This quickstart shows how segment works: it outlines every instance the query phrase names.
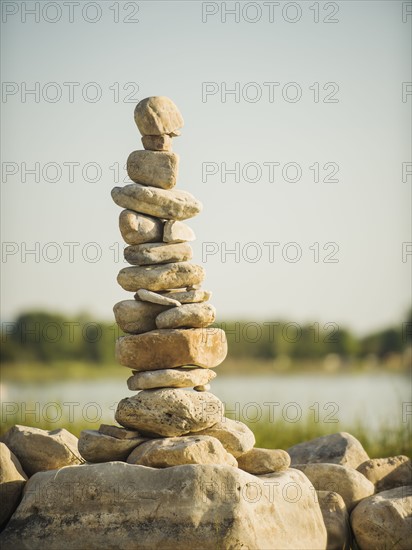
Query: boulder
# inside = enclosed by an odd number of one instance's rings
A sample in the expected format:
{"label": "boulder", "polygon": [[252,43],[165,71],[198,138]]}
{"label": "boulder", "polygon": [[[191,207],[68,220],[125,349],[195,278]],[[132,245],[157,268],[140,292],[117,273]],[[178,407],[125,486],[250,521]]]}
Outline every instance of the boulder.
{"label": "boulder", "polygon": [[217,397],[210,393],[198,393],[182,389],[164,388],[165,389],[143,390],[134,396],[123,399],[118,404],[115,416],[117,422],[127,428],[138,430],[142,435],[172,437],[197,432],[213,425],[223,417],[224,411],[223,403]]}
{"label": "boulder", "polygon": [[153,291],[159,291],[188,285],[197,282],[202,282],[205,276],[205,272],[203,267],[185,262],[145,266],[136,266],[123,268],[118,274],[117,281],[124,290],[135,292],[140,289],[145,289]]}
{"label": "boulder", "polygon": [[127,262],[133,265],[146,265],[179,262],[183,262],[192,259],[193,253],[191,246],[186,243],[166,244],[168,243],[146,243],[144,244],[127,246],[124,251],[124,257]]}
{"label": "boulder", "polygon": [[173,437],[161,439],[155,439],[142,444],[131,453],[127,460],[128,464],[134,464],[156,468],[164,468],[187,464],[218,464],[236,467],[237,463],[235,458],[225,450],[220,442],[211,436],[191,436]]}
{"label": "boulder", "polygon": [[[229,418],[224,418],[213,426],[197,433],[200,435],[208,435],[218,439],[226,450],[236,458],[251,450],[255,443],[255,437],[252,431],[243,423]],[[196,391],[206,391],[202,389]]]}
{"label": "boulder", "polygon": [[77,448],[78,439],[73,435],[64,429],[59,429],[48,431],[37,428],[19,425],[15,425],[4,434],[1,439],[14,454],[18,459],[24,471],[29,477],[37,472],[56,469],[65,466],[83,463],[84,462]]}
{"label": "boulder", "polygon": [[204,329],[161,329],[138,335],[129,335],[119,338],[116,343],[116,356],[118,363],[138,371],[154,370],[186,366],[198,366],[204,368],[213,368],[217,366],[225,359],[227,352],[227,344],[225,332],[220,329]]}
{"label": "boulder", "polygon": [[141,334],[156,329],[156,325],[155,320],[158,314],[166,310],[165,306],[147,302],[132,300],[124,300],[114,305],[113,310],[117,324],[119,325],[120,329],[127,333],[134,334]]}
{"label": "boulder", "polygon": [[412,546],[412,486],[405,486],[381,492],[364,500],[355,507],[350,518],[352,528],[356,541],[360,550],[409,550]]}
{"label": "boulder", "polygon": [[176,368],[172,369],[165,369],[153,371],[147,371],[137,372],[128,379],[127,383],[129,390],[134,391],[148,389],[172,387],[176,388],[193,387],[197,385],[207,384],[211,380],[216,377],[216,373],[212,370],[203,368]]}
{"label": "boulder", "polygon": [[140,132],[143,136],[147,135],[154,136],[165,134],[176,134],[184,124],[183,118],[179,110],[172,100],[165,96],[153,96],[141,100],[137,105],[134,112],[134,118],[137,126]]}
{"label": "boulder", "polygon": [[172,138],[167,134],[160,135],[148,135],[142,136],[142,139],[141,139],[144,149],[148,150],[157,151],[171,151],[172,147]]}
{"label": "boulder", "polygon": [[342,498],[338,493],[329,491],[318,491],[317,495],[327,532],[327,550],[350,550],[352,546],[352,537],[348,513],[344,502]]}
{"label": "boulder", "polygon": [[131,153],[127,160],[127,170],[129,178],[134,182],[164,189],[171,189],[176,185],[178,174],[179,159],[178,155],[172,152],[140,150]]}
{"label": "boulder", "polygon": [[17,458],[4,443],[0,443],[0,500],[1,504],[0,513],[0,530],[5,525],[19,504],[23,488],[27,480],[27,477],[22,468],[20,463]]}
{"label": "boulder", "polygon": [[195,241],[195,235],[193,231],[189,226],[184,223],[180,221],[174,220],[169,220],[164,223],[163,241],[169,243],[176,243],[190,241]]}
{"label": "boulder", "polygon": [[[191,549],[214,550],[236,549],[261,550],[266,549],[299,550],[318,550],[326,548],[326,531],[319,506],[315,501],[310,483],[301,472],[291,470],[264,478],[257,478],[231,466],[213,465],[187,465],[164,469],[156,469],[119,462],[76,466],[56,472],[40,472],[28,482],[24,498],[0,539],[2,550],[62,550],[100,550],[105,547],[114,550],[156,550],[163,548],[170,550]],[[300,497],[294,497],[297,489]]]}
{"label": "boulder", "polygon": [[370,481],[375,485],[376,492],[380,492],[401,486],[412,485],[412,467],[411,460],[406,456],[399,455],[393,457],[377,459],[371,459],[361,464],[357,469],[361,473]]}
{"label": "boulder", "polygon": [[130,438],[118,438],[93,430],[82,430],[78,443],[78,449],[83,458],[87,461],[92,463],[101,462],[108,462],[118,460],[126,460],[132,450],[147,440],[147,438],[140,437]]}
{"label": "boulder", "polygon": [[344,432],[340,432],[334,434],[322,436],[315,439],[292,446],[287,450],[291,458],[292,467],[295,464],[320,463],[331,463],[349,466],[356,469],[360,464],[369,458],[366,452],[358,440],[348,433]]}
{"label": "boulder", "polygon": [[119,217],[119,227],[123,238],[128,245],[136,245],[149,242],[157,242],[162,239],[163,229],[163,224],[162,220],[137,213],[131,210],[123,210]]}
{"label": "boulder", "polygon": [[170,298],[160,293],[158,293],[144,289],[139,289],[135,296],[135,300],[138,300],[166,306],[173,307],[180,306],[181,304],[180,302],[172,298]]}
{"label": "boulder", "polygon": [[274,449],[252,448],[252,449],[238,457],[238,467],[247,472],[256,475],[270,474],[269,473],[282,471],[288,469],[290,462],[290,458],[287,452],[281,449]]}
{"label": "boulder", "polygon": [[156,317],[156,325],[158,329],[168,329],[189,327],[198,328],[207,327],[215,321],[216,315],[216,309],[210,304],[200,302],[202,303],[185,304],[161,313]]}

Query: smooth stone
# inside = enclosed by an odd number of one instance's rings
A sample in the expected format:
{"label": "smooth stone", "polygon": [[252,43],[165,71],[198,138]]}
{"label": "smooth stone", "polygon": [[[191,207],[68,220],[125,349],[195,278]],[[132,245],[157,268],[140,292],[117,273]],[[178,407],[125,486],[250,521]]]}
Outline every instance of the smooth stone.
{"label": "smooth stone", "polygon": [[128,389],[132,391],[147,389],[175,387],[174,388],[192,387],[204,384],[216,377],[216,373],[210,369],[198,368],[179,368],[175,369],[166,369],[162,370],[137,372],[127,380]]}
{"label": "smooth stone", "polygon": [[165,389],[142,390],[137,395],[123,399],[119,403],[115,415],[116,421],[124,427],[139,430],[142,434],[151,436],[155,435],[168,437],[179,436],[204,429],[211,426],[220,420],[224,413],[224,405],[217,397],[210,393],[198,393],[183,389],[163,388]]}
{"label": "smooth stone", "polygon": [[171,291],[167,291],[163,293],[164,296],[172,298],[179,301],[181,304],[190,303],[197,303],[207,301],[211,298],[212,293],[210,291],[202,290],[193,290],[189,291],[183,290],[173,290]]}
{"label": "smooth stone", "polygon": [[139,301],[163,305],[164,306],[169,306],[176,307],[182,304],[176,300],[167,297],[161,294],[151,291],[144,289],[139,289],[134,297],[136,301],[136,295]]}
{"label": "smooth stone", "polygon": [[141,134],[153,136],[178,132],[184,126],[184,120],[179,110],[172,100],[165,96],[153,96],[141,100],[137,105],[134,112],[134,118],[137,126]]}
{"label": "smooth stone", "polygon": [[80,464],[84,462],[77,448],[78,439],[73,435],[64,429],[59,429],[48,431],[37,428],[19,425],[15,425],[4,434],[1,439],[19,460],[24,471],[29,477],[38,472],[48,470],[52,470],[66,466]]}
{"label": "smooth stone", "polygon": [[171,151],[172,147],[172,139],[167,133],[162,135],[144,135],[141,139],[144,149],[148,150],[157,151]]}
{"label": "smooth stone", "polygon": [[218,464],[236,467],[237,463],[236,459],[224,449],[221,443],[215,437],[195,435],[197,436],[185,436],[151,440],[143,444],[134,450],[127,459],[128,464],[134,464],[156,468],[164,468],[189,464]]}
{"label": "smooth stone", "polygon": [[121,460],[125,461],[131,452],[139,445],[146,441],[148,438],[136,437],[131,439],[127,438],[120,439],[94,430],[83,430],[80,434],[78,445],[79,452],[85,460],[92,463],[105,462],[110,462],[116,460]]}
{"label": "smooth stone", "polygon": [[[193,549],[206,550],[240,549],[257,550],[269,549],[296,550],[326,549],[326,531],[319,506],[315,501],[311,485],[301,472],[291,470],[264,478],[258,478],[233,467],[218,465],[187,465],[164,469],[156,469],[119,462],[70,467],[56,472],[39,473],[28,482],[24,498],[0,539],[2,550],[20,550],[24,548],[32,550],[77,550],[81,549],[94,550],[110,549],[125,550]],[[299,499],[285,498],[285,494],[292,494],[295,486],[299,491]],[[39,495],[48,495],[39,501]]]}
{"label": "smooth stone", "polygon": [[183,222],[175,220],[169,220],[164,223],[163,240],[164,242],[173,243],[177,243],[189,241],[194,241],[196,237],[194,232],[191,227],[190,227]]}
{"label": "smooth stone", "polygon": [[236,458],[237,458],[251,450],[255,444],[255,437],[253,433],[246,425],[241,422],[225,417],[214,425],[198,433],[201,435],[208,435],[218,439],[226,450]]}
{"label": "smooth stone", "polygon": [[258,475],[268,474],[272,472],[277,472],[285,470],[290,466],[290,458],[287,452],[281,449],[273,449],[253,448],[248,451],[237,458],[239,468],[251,474]]}
{"label": "smooth stone", "polygon": [[326,550],[350,550],[352,546],[352,537],[347,509],[342,497],[338,493],[329,491],[317,491],[317,495],[327,532],[327,545]]}
{"label": "smooth stone", "polygon": [[357,469],[361,473],[370,481],[375,485],[376,492],[380,492],[398,487],[412,484],[412,467],[411,460],[406,456],[400,455],[395,457],[371,459],[361,464]]}
{"label": "smooth stone", "polygon": [[202,209],[202,204],[190,193],[180,190],[175,189],[167,190],[142,185],[138,183],[135,183],[113,188],[111,194],[113,200],[118,206],[144,214],[160,218],[182,220],[193,217],[200,213]]}
{"label": "smooth stone", "polygon": [[136,431],[126,429],[120,426],[113,425],[101,424],[98,431],[103,434],[116,438],[121,439],[132,439],[141,437],[140,433]]}
{"label": "smooth stone", "polygon": [[120,213],[119,220],[119,225],[122,236],[125,242],[130,245],[136,245],[149,242],[156,242],[162,239],[163,229],[163,222],[157,218],[155,218],[139,214],[131,210],[124,210]]}
{"label": "smooth stone", "polygon": [[139,371],[155,370],[187,366],[198,366],[204,368],[213,368],[219,365],[225,358],[227,354],[227,344],[225,332],[220,329],[161,329],[138,335],[133,335],[121,337],[116,341],[116,358],[120,364]]}
{"label": "smooth stone", "polygon": [[128,300],[124,300],[114,305],[113,310],[115,316],[116,322],[125,333],[136,334],[145,333],[156,329],[155,319],[159,313],[165,310],[165,306],[144,301]]}
{"label": "smooth stone", "polygon": [[412,545],[412,486],[407,486],[381,492],[364,500],[356,506],[351,515],[350,520],[353,531],[359,550],[409,550]]}
{"label": "smooth stone", "polygon": [[173,188],[176,184],[178,175],[179,161],[179,156],[173,152],[138,150],[131,153],[127,160],[127,172],[130,179],[136,183],[142,184],[168,190]]}
{"label": "smooth stone", "polygon": [[134,245],[126,247],[124,251],[124,257],[129,264],[136,265],[144,265],[159,264],[179,262],[183,262],[192,259],[193,253],[191,246],[186,243],[167,244],[163,243],[145,243],[147,244]]}
{"label": "smooth stone", "polygon": [[19,504],[24,486],[28,478],[22,468],[20,463],[17,458],[4,443],[0,443],[0,500],[1,504],[0,513],[0,529],[4,526],[13,514]]}
{"label": "smooth stone", "polygon": [[153,291],[158,291],[165,290],[176,287],[183,286],[191,281],[203,281],[205,274],[203,267],[187,262],[178,262],[174,263],[146,266],[136,266],[123,268],[118,274],[117,281],[124,290],[135,292],[140,289],[145,289]]}
{"label": "smooth stone", "polygon": [[315,439],[292,446],[287,450],[291,458],[292,467],[295,464],[322,463],[331,463],[349,466],[356,469],[359,465],[369,459],[367,454],[360,442],[350,434],[345,432],[341,432],[319,437]]}
{"label": "smooth stone", "polygon": [[179,307],[168,310],[161,313],[156,317],[156,326],[160,329],[168,329],[189,327],[190,328],[198,328],[207,327],[215,321],[216,315],[216,310],[211,304],[205,303],[196,303],[192,304],[186,304]]}
{"label": "smooth stone", "polygon": [[204,392],[210,391],[211,387],[210,383],[205,385],[198,385],[193,387],[193,388],[195,391]]}
{"label": "smooth stone", "polygon": [[332,491],[341,495],[349,512],[363,499],[374,493],[374,485],[356,470],[350,467],[329,463],[313,463],[309,464],[294,465],[293,467],[302,471],[309,479],[317,491]]}

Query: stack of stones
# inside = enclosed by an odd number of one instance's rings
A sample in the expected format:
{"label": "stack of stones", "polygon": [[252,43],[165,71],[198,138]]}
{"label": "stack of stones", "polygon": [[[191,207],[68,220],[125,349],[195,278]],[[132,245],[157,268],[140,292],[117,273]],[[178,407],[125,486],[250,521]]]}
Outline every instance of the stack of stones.
{"label": "stack of stones", "polygon": [[176,106],[168,97],[150,97],[140,101],[135,110],[135,121],[141,134],[144,150],[132,151],[127,162],[128,175],[134,183],[112,189],[112,198],[122,209],[119,222],[121,234],[127,245],[124,252],[125,260],[132,265],[119,271],[118,281],[123,289],[134,294],[134,299],[124,300],[114,306],[115,320],[126,335],[117,339],[116,354],[119,363],[132,369],[133,373],[127,382],[129,390],[139,392],[119,402],[115,417],[120,426],[102,425],[98,431],[83,431],[79,441],[79,450],[87,461],[126,460],[130,463],[162,468],[182,464],[223,464],[242,467],[248,471],[256,467],[256,457],[250,452],[259,452],[264,465],[262,473],[289,466],[287,453],[252,449],[256,440],[249,428],[240,422],[224,418],[224,404],[209,391],[209,382],[217,376],[213,370],[227,357],[227,343],[224,331],[209,326],[215,321],[215,308],[208,303],[210,292],[201,288],[205,273],[203,267],[190,263],[193,248],[188,243],[196,238],[192,229],[182,221],[198,214],[203,206],[189,193],[174,188],[178,178],[179,156],[171,150],[172,138],[179,135],[184,120]]}

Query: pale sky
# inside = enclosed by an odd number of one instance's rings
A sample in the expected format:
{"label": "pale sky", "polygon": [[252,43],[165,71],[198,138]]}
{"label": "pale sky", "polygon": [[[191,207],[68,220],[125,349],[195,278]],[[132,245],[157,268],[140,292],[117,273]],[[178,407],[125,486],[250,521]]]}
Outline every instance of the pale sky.
{"label": "pale sky", "polygon": [[[3,2],[2,45],[2,255],[1,320],[11,320],[20,312],[38,308],[73,315],[85,311],[100,319],[112,320],[112,304],[132,296],[117,285],[116,274],[124,265],[117,257],[122,242],[118,228],[119,208],[111,201],[110,189],[125,177],[124,165],[130,152],[143,147],[133,119],[134,105],[149,95],[166,95],[173,99],[186,119],[182,136],[174,140],[174,149],[180,156],[179,187],[194,194],[205,205],[201,214],[188,222],[196,232],[193,261],[203,265],[208,273],[204,286],[209,289],[220,320],[238,319],[336,322],[364,333],[402,320],[411,300],[412,247],[410,225],[411,175],[402,178],[402,168],[410,170],[410,122],[412,94],[410,65],[412,7],[406,1],[365,1],[322,2],[238,3],[238,22],[223,10],[236,7],[234,2],[83,2],[80,7],[69,1],[59,15],[53,2],[40,2],[37,16],[23,13],[23,2]],[[222,171],[239,169],[239,182],[228,172],[225,182]],[[238,256],[223,253],[238,247]],[[26,8],[35,7],[35,2],[26,1]],[[239,96],[223,92],[237,89]],[[338,262],[323,263],[326,256]],[[323,181],[328,174],[336,182]],[[291,262],[297,252],[302,259]],[[102,256],[93,263],[95,252]]]}

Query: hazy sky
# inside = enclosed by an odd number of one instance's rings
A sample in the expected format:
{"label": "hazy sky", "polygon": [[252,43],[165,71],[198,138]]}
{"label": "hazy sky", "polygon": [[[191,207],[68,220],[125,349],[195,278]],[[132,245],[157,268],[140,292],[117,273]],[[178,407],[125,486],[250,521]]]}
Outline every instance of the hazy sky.
{"label": "hazy sky", "polygon": [[[2,320],[9,320],[22,311],[37,308],[74,314],[87,310],[98,319],[112,319],[112,304],[130,296],[116,284],[117,271],[124,265],[117,255],[122,245],[118,227],[119,208],[110,200],[110,189],[125,178],[124,164],[130,151],[141,148],[140,137],[133,120],[133,109],[138,100],[151,95],[167,95],[177,103],[186,121],[182,136],[174,141],[174,149],[181,157],[178,187],[193,193],[205,205],[202,214],[189,222],[197,234],[193,258],[208,270],[204,286],[212,292],[219,319],[286,319],[301,322],[314,319],[348,325],[363,332],[401,321],[410,303],[412,254],[410,230],[411,175],[402,179],[402,163],[410,163],[410,124],[412,88],[401,84],[410,81],[410,2],[372,1],[360,2],[81,2],[10,2],[2,2],[2,242]],[[37,9],[37,15],[24,14],[25,9]],[[224,11],[237,8],[237,16]],[[237,168],[240,177],[227,172]]]}

